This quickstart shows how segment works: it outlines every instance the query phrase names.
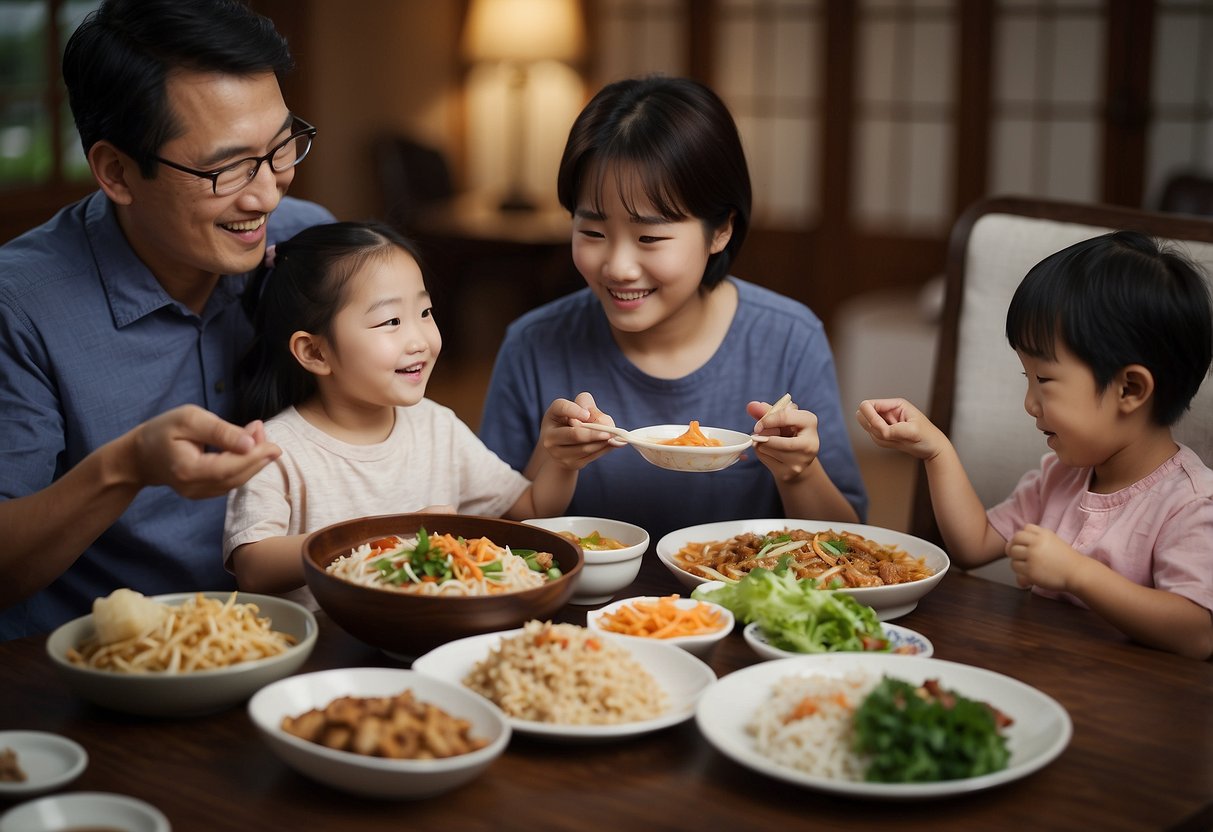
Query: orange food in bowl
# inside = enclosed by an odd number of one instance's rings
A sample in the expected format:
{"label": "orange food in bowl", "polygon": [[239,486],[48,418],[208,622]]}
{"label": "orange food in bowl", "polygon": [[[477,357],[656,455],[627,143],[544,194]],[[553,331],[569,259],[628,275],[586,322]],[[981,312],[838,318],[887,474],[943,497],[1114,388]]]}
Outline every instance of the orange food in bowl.
{"label": "orange food in bowl", "polygon": [[711,605],[701,603],[689,608],[679,607],[676,603],[679,595],[662,596],[655,601],[638,600],[603,615],[598,624],[604,631],[658,639],[709,634],[719,631],[726,623],[719,610]]}
{"label": "orange food in bowl", "polygon": [[712,447],[719,447],[723,444],[720,440],[709,437],[702,433],[698,421],[692,420],[686,432],[675,438],[659,442],[658,444],[673,446]]}

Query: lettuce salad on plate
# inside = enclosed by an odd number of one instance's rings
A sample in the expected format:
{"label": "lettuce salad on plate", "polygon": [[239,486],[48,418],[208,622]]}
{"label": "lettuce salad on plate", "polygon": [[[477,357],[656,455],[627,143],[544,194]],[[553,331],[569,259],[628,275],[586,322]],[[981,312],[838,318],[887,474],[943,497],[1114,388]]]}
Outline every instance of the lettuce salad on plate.
{"label": "lettuce salad on plate", "polygon": [[774,570],[755,568],[739,581],[716,587],[699,586],[692,593],[693,598],[717,603],[731,610],[736,618],[743,623],[757,622],[770,643],[782,649],[802,653],[845,651],[889,651],[890,645],[875,611],[842,592],[820,592],[814,579],[800,580],[789,570],[786,557]]}

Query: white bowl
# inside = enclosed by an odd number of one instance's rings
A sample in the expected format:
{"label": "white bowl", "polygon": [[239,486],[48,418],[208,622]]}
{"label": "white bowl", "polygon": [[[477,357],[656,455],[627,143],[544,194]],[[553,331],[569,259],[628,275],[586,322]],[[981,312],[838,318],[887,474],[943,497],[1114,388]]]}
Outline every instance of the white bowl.
{"label": "white bowl", "polygon": [[937,585],[950,566],[950,560],[945,552],[936,545],[905,533],[862,524],[779,518],[766,518],[717,522],[688,527],[671,532],[661,538],[656,545],[656,553],[659,559],[684,586],[692,589],[711,580],[690,573],[678,566],[673,557],[687,544],[722,541],[745,532],[760,534],[783,529],[800,529],[811,532],[833,529],[839,531],[845,530],[862,536],[884,545],[897,547],[911,556],[923,558],[926,566],[933,574],[926,578],[911,582],[877,587],[851,588],[837,590],[852,596],[861,603],[873,608],[881,620],[889,620],[908,614],[917,606],[918,601]]}
{"label": "white bowl", "polygon": [[701,432],[707,437],[720,440],[723,445],[711,447],[666,445],[661,442],[683,435],[687,430],[688,425],[657,425],[630,430],[629,442],[647,461],[662,468],[685,472],[710,472],[720,470],[734,464],[753,443],[752,435],[722,428],[700,427]]}
{"label": "white bowl", "polygon": [[643,596],[622,599],[597,610],[587,612],[587,625],[589,629],[607,633],[631,641],[660,642],[677,646],[702,659],[707,657],[718,642],[731,633],[734,627],[735,619],[732,611],[720,605],[707,601],[701,601],[689,598],[679,598],[674,602],[677,607],[687,609],[700,605],[706,605],[719,613],[722,626],[715,632],[699,635],[664,638],[652,638],[619,633],[603,628],[602,619],[623,607],[639,602],[658,602],[659,596]]}
{"label": "white bowl", "polygon": [[100,792],[73,792],[44,797],[20,804],[0,817],[0,832],[67,832],[90,829],[112,829],[127,832],[170,832],[171,826],[166,816],[154,806],[130,796]]}
{"label": "white bowl", "polygon": [[[93,703],[118,711],[146,716],[193,716],[220,711],[238,704],[265,685],[297,671],[312,652],[318,632],[317,623],[312,613],[300,605],[280,597],[239,592],[235,602],[256,604],[261,616],[270,618],[272,629],[292,635],[298,642],[279,655],[215,669],[176,673],[152,673],[130,674],[79,666],[68,661],[66,652],[94,634],[92,615],[80,617],[59,627],[47,638],[46,649],[51,661],[74,694]],[[191,592],[156,596],[154,600],[171,605],[179,605],[198,594]],[[231,592],[202,592],[204,596],[226,601]]]}
{"label": "white bowl", "polygon": [[[480,775],[506,748],[512,731],[504,715],[494,704],[462,687],[412,670],[389,668],[343,668],[289,677],[266,687],[251,698],[248,707],[250,718],[275,754],[296,771],[318,782],[352,793],[379,798],[418,799],[453,790]],[[322,708],[341,696],[393,696],[410,689],[418,701],[434,704],[452,716],[469,721],[472,735],[489,741],[485,747],[466,754],[446,758],[422,760],[381,758],[328,748],[285,732],[281,726],[283,718]]]}
{"label": "white bowl", "polygon": [[[906,654],[925,658],[933,656],[933,644],[924,636],[911,629],[882,621],[885,637],[889,640],[892,650],[914,648],[915,652]],[[799,657],[810,654],[787,650],[773,645],[757,622],[750,622],[743,630],[744,639],[757,655],[768,660]],[[828,651],[832,652],[860,652],[858,651]],[[895,656],[904,653],[890,653]]]}
{"label": "white bowl", "polygon": [[20,797],[30,797],[60,788],[75,780],[87,767],[88,755],[83,747],[71,739],[53,733],[38,731],[15,730],[11,731],[0,731],[0,750],[10,749],[16,754],[18,767],[24,772],[26,779],[20,782],[0,781],[0,800],[8,800]]}
{"label": "white bowl", "polygon": [[571,532],[581,539],[597,531],[603,536],[615,539],[626,545],[624,549],[595,551],[583,549],[584,563],[574,591],[569,603],[581,605],[594,605],[606,602],[634,581],[641,567],[643,556],[649,547],[650,539],[648,532],[641,527],[614,519],[583,516],[564,516],[549,518],[536,518],[523,521],[524,523],[558,533]]}

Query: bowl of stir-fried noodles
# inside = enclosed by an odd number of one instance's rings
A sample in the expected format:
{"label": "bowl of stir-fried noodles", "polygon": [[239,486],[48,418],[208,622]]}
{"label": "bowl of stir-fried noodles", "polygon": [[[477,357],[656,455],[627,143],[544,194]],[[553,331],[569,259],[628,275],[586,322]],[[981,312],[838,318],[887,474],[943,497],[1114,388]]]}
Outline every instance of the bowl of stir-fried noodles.
{"label": "bowl of stir-fried noodles", "polygon": [[655,546],[658,558],[683,585],[691,589],[709,581],[738,581],[754,568],[789,569],[798,579],[815,581],[817,586],[828,591],[842,591],[874,609],[881,620],[889,620],[909,613],[938,583],[951,565],[946,553],[932,543],[901,532],[859,524],[777,518],[726,521],[683,528],[665,535]]}
{"label": "bowl of stir-fried noodles", "polygon": [[545,620],[568,602],[580,577],[585,557],[579,545],[552,531],[507,520],[471,515],[417,513],[360,518],[335,524],[310,534],[303,543],[304,578],[320,606],[335,623],[362,641],[397,656],[414,657],[448,641],[486,632],[515,628],[530,619]]}

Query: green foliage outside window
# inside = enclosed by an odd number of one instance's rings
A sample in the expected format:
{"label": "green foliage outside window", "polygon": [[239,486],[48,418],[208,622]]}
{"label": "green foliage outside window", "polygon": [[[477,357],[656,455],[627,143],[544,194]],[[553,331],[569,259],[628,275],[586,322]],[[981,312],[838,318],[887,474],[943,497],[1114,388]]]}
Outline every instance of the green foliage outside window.
{"label": "green foliage outside window", "polygon": [[[90,175],[75,132],[58,68],[58,58],[52,65],[47,52],[53,45],[56,57],[60,55],[67,38],[87,13],[97,6],[97,0],[0,0],[0,190],[52,183],[55,157],[59,157],[64,181],[87,181]],[[53,136],[52,107],[61,107],[61,136]],[[50,25],[53,14],[59,25]]]}

